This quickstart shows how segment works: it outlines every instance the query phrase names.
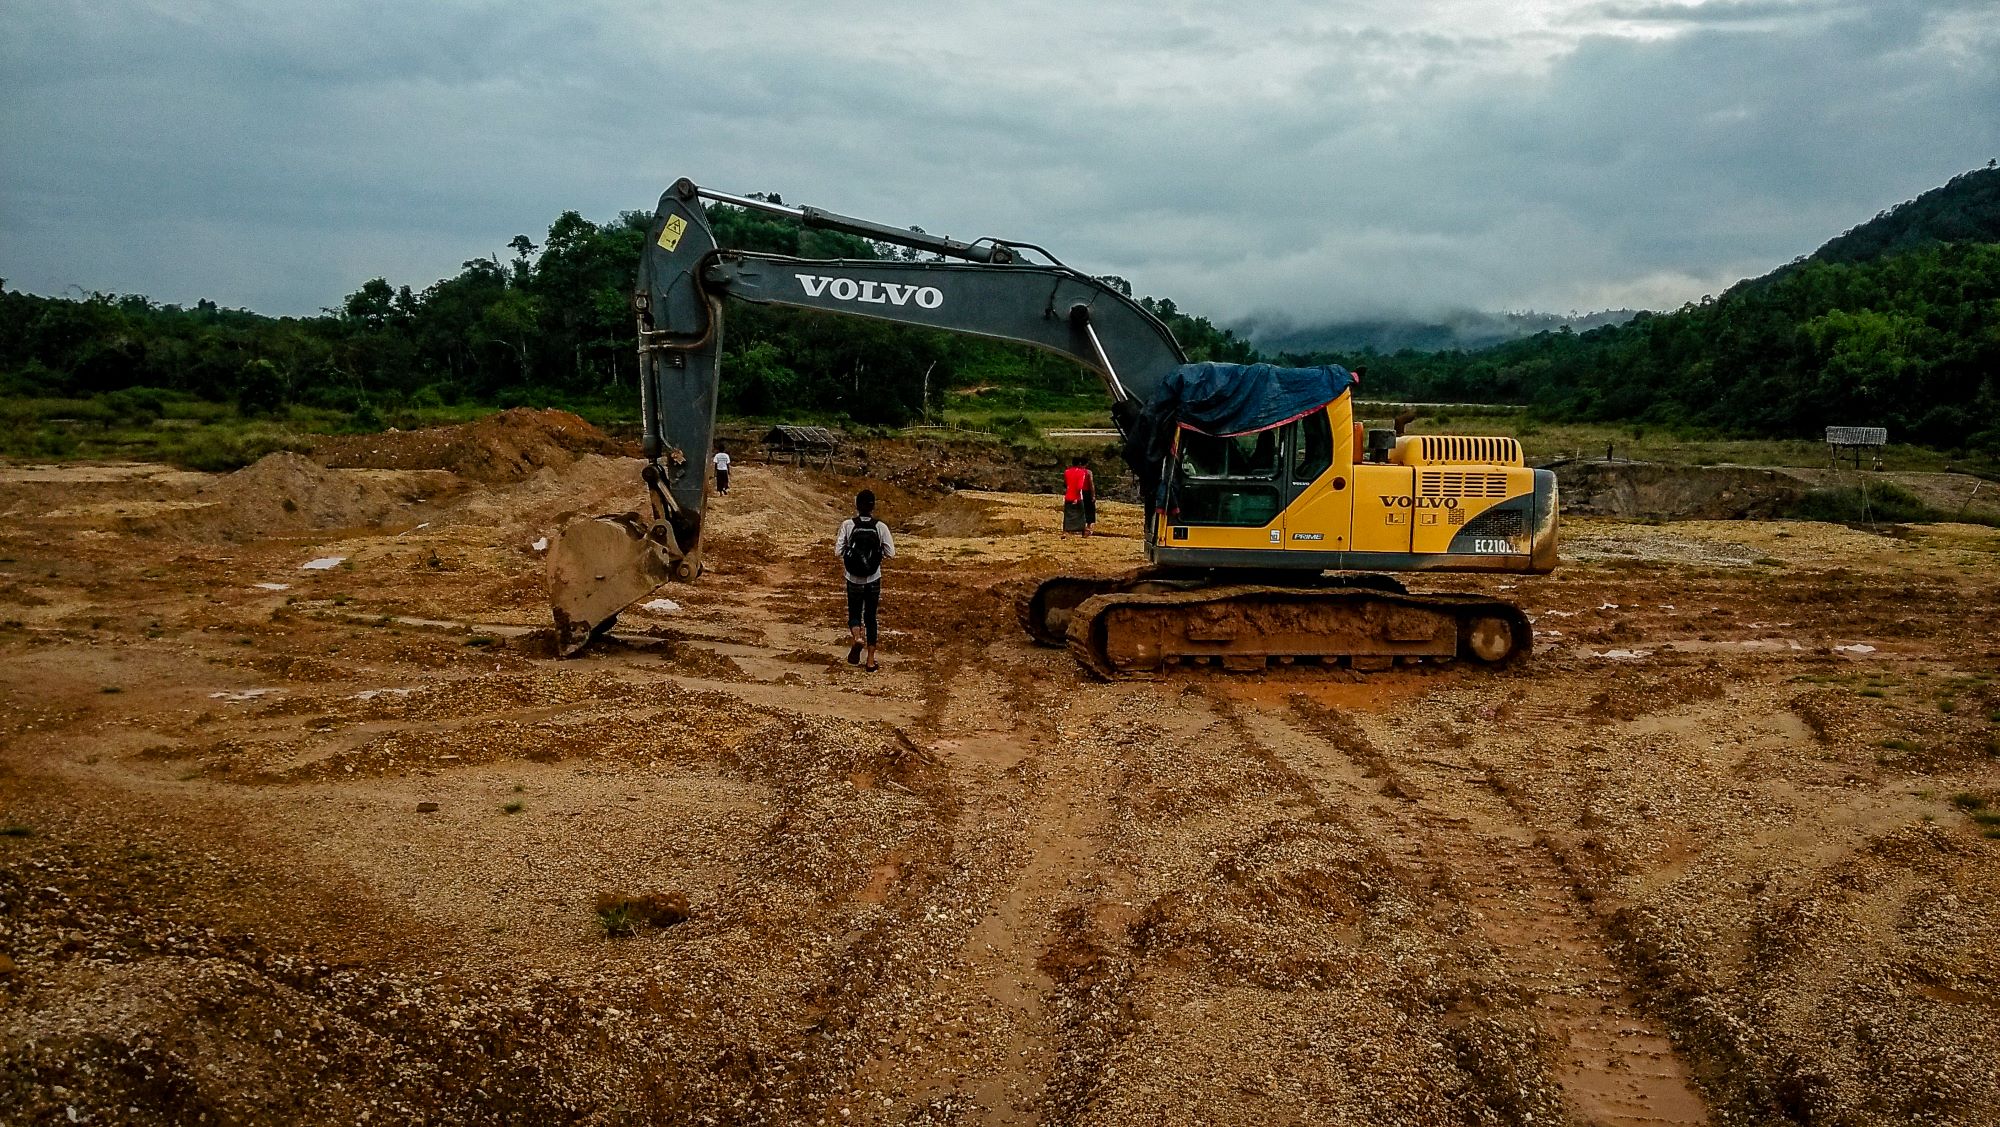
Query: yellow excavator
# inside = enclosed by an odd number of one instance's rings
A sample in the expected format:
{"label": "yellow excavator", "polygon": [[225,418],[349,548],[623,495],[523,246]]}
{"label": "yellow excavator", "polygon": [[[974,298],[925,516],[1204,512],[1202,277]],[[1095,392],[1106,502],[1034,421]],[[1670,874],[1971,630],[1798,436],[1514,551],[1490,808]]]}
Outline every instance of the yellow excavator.
{"label": "yellow excavator", "polygon": [[[1335,663],[1366,670],[1419,661],[1505,662],[1530,651],[1533,631],[1518,607],[1475,593],[1410,593],[1393,573],[1436,571],[1545,574],[1557,564],[1558,497],[1553,473],[1527,467],[1513,438],[1402,434],[1355,423],[1352,374],[1339,367],[1191,364],[1164,323],[1109,283],[1072,269],[1032,243],[989,238],[966,243],[826,212],[711,191],[683,179],[662,195],[641,259],[635,295],[648,512],[572,520],[550,546],[548,578],[560,654],[575,655],[625,608],[665,581],[693,581],[701,574],[703,516],[713,439],[725,299],[781,305],[880,319],[1023,343],[1067,356],[1101,379],[1144,501],[1146,566],[1119,576],[1054,576],[1020,603],[1020,620],[1034,641],[1068,647],[1087,670],[1103,678],[1145,676],[1182,663],[1258,670],[1273,662]],[[785,215],[809,228],[837,230],[924,253],[929,260],[812,260],[718,247],[703,201]]]}

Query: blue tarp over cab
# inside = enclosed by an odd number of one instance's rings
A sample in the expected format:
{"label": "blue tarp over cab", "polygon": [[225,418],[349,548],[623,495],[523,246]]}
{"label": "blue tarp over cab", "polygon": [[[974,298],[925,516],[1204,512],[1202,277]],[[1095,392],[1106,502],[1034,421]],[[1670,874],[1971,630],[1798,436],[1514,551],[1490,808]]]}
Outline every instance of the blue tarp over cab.
{"label": "blue tarp over cab", "polygon": [[1182,365],[1167,375],[1127,436],[1126,456],[1141,481],[1142,496],[1151,507],[1160,483],[1160,468],[1166,458],[1176,429],[1184,425],[1218,437],[1248,433],[1279,426],[1327,405],[1350,390],[1355,380],[1348,370],[1335,364],[1295,369],[1268,364],[1243,365],[1207,362]]}
{"label": "blue tarp over cab", "polygon": [[1215,436],[1250,433],[1278,426],[1325,406],[1350,388],[1354,379],[1349,371],[1336,365],[1294,368],[1265,364],[1240,365],[1209,362],[1183,365],[1165,377],[1145,414],[1156,434],[1163,429],[1170,439],[1172,427],[1182,424]]}

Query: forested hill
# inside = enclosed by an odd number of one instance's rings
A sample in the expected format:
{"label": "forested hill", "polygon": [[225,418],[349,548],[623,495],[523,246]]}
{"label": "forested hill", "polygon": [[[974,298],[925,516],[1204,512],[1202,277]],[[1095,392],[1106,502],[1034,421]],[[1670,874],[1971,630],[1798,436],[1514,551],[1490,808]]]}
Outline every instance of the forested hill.
{"label": "forested hill", "polygon": [[1349,363],[1367,359],[1374,391],[1414,399],[1529,403],[1553,417],[1701,425],[1741,434],[1816,438],[1828,424],[1888,426],[1893,440],[2000,455],[2000,171],[1970,172],[1831,241],[1816,254],[1671,313],[1641,313],[1624,325],[1577,333],[1546,333],[1479,351],[1337,357]]}
{"label": "forested hill", "polygon": [[1942,186],[1884,212],[1829,241],[1803,261],[1810,263],[1853,263],[1864,262],[1941,243],[2000,243],[2000,169],[1990,165],[1984,169],[1965,172]]}

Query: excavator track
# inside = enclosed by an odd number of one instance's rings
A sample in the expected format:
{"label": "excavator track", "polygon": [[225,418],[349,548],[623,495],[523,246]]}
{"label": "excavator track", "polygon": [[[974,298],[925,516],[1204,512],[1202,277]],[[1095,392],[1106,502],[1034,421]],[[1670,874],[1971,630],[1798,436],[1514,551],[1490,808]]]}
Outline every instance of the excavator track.
{"label": "excavator track", "polygon": [[1147,589],[1157,585],[1159,590],[1184,589],[1195,581],[1174,578],[1166,569],[1144,567],[1109,576],[1052,576],[1040,582],[1031,594],[1018,600],[1016,607],[1020,624],[1037,644],[1060,647],[1068,645],[1067,624],[1069,615],[1085,600],[1098,595]]}
{"label": "excavator track", "polygon": [[[1148,566],[1112,576],[1053,576],[1042,581],[1031,594],[1018,600],[1016,607],[1020,624],[1037,644],[1063,648],[1069,644],[1068,623],[1070,615],[1085,601],[1097,595],[1182,592],[1216,588],[1224,583],[1210,571],[1180,570]],[[1361,588],[1394,594],[1406,594],[1406,588],[1392,576],[1370,573],[1302,574],[1284,572],[1283,577],[1267,580],[1274,586],[1305,590]],[[1238,573],[1232,585],[1256,584],[1263,576],[1256,573]]]}
{"label": "excavator track", "polygon": [[1103,680],[1145,678],[1179,665],[1209,664],[1232,670],[1261,670],[1274,662],[1332,664],[1363,670],[1387,669],[1398,663],[1437,662],[1461,658],[1494,665],[1528,654],[1533,631],[1522,611],[1508,602],[1471,593],[1408,594],[1362,586],[1276,586],[1243,584],[1168,591],[1115,591],[1094,595],[1078,604],[1066,619],[1068,649],[1086,669]]}

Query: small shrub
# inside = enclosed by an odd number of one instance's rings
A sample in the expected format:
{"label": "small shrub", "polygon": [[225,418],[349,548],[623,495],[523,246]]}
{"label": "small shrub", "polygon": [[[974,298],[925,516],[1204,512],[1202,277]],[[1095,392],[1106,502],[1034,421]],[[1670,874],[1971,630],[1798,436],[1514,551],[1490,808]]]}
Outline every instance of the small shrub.
{"label": "small shrub", "polygon": [[1984,809],[1988,804],[1982,796],[1969,792],[1960,792],[1952,795],[1949,800],[1951,804],[1961,809],[1969,811],[1976,811]]}
{"label": "small shrub", "polygon": [[505,804],[502,808],[503,813],[510,815],[516,814],[520,812],[524,809],[524,803],[517,801]]}
{"label": "small shrub", "polygon": [[35,836],[34,830],[30,827],[18,825],[0,826],[0,837],[29,838]]}
{"label": "small shrub", "polygon": [[637,907],[627,901],[607,905],[601,901],[596,908],[596,918],[604,936],[608,938],[628,937],[634,934],[638,921]]}
{"label": "small shrub", "polygon": [[596,917],[606,937],[624,937],[632,935],[640,925],[668,927],[686,920],[691,915],[685,894],[676,891],[659,893],[632,894],[621,892],[599,893],[594,906]]}

